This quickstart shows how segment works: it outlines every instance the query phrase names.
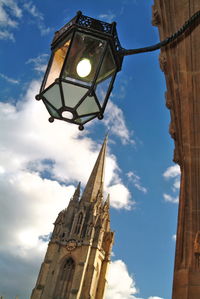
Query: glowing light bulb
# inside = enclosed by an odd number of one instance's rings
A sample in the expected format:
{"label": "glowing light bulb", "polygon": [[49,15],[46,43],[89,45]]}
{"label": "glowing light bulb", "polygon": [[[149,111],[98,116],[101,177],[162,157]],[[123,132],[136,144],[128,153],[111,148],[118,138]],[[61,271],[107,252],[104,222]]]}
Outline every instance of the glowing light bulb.
{"label": "glowing light bulb", "polygon": [[77,65],[76,71],[77,71],[78,76],[82,78],[86,77],[90,74],[92,67],[89,59],[85,58],[81,59]]}

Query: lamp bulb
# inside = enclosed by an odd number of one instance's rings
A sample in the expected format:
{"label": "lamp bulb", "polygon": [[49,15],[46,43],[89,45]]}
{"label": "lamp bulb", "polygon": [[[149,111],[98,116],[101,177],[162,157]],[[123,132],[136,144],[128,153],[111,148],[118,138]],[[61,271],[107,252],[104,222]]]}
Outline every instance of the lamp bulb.
{"label": "lamp bulb", "polygon": [[85,58],[81,59],[77,65],[76,69],[78,76],[82,78],[86,77],[90,74],[91,70],[92,67],[89,59]]}

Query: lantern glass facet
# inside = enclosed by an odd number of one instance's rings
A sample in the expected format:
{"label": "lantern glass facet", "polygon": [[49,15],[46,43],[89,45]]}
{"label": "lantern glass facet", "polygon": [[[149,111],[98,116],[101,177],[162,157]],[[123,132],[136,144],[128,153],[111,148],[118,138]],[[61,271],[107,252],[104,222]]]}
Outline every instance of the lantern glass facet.
{"label": "lantern glass facet", "polygon": [[44,87],[45,90],[49,85],[50,85],[58,78],[59,78],[64,62],[66,56],[68,51],[71,40],[71,35],[70,35],[67,40],[65,40],[63,44],[60,45],[58,49],[55,50],[52,59],[51,66],[49,70],[49,72],[46,83]]}
{"label": "lantern glass facet", "polygon": [[[65,65],[63,69],[62,78],[66,80],[83,84],[87,86],[91,86],[95,77],[97,70],[105,48],[105,41],[93,37],[82,33],[76,32],[74,37],[70,51],[65,63]],[[88,61],[91,66],[91,70],[87,76],[80,76],[77,71],[77,68],[83,60]]]}
{"label": "lantern glass facet", "polygon": [[79,13],[78,15],[56,33],[52,45],[52,53],[39,95],[35,98],[42,99],[48,111],[51,116],[49,120],[52,122],[55,118],[79,125],[79,128],[83,128],[83,124],[96,117],[102,120],[107,101],[112,89],[116,73],[121,69],[122,57],[118,56],[119,44],[114,23],[110,24],[87,17]]}

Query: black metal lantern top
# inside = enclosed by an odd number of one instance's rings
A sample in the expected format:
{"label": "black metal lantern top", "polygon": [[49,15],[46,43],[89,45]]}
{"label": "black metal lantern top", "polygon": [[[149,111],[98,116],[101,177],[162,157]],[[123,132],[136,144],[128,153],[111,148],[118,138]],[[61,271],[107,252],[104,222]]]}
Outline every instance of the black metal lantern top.
{"label": "black metal lantern top", "polygon": [[117,36],[116,27],[116,23],[109,24],[83,15],[80,11],[74,18],[56,33],[52,42],[52,54],[42,84],[39,95],[35,96],[37,100],[42,99],[50,115],[49,121],[52,122],[55,118],[79,125],[79,129],[83,129],[83,125],[96,117],[102,119],[103,115],[109,96],[111,92],[116,74],[121,68],[123,56],[119,54],[121,47]]}

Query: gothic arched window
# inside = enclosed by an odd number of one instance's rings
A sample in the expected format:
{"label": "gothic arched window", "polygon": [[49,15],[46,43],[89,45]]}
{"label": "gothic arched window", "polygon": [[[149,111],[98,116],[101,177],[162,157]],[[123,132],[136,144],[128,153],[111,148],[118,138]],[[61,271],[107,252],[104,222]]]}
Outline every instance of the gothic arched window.
{"label": "gothic arched window", "polygon": [[56,285],[54,295],[55,293],[54,298],[65,299],[69,297],[70,292],[72,284],[75,268],[75,264],[74,260],[70,257],[71,258],[66,259],[62,265],[60,271]]}
{"label": "gothic arched window", "polygon": [[77,234],[79,234],[81,229],[83,218],[83,214],[81,211],[78,216],[77,223],[76,224],[74,233]]}

